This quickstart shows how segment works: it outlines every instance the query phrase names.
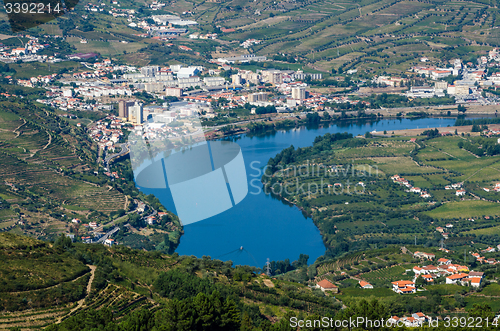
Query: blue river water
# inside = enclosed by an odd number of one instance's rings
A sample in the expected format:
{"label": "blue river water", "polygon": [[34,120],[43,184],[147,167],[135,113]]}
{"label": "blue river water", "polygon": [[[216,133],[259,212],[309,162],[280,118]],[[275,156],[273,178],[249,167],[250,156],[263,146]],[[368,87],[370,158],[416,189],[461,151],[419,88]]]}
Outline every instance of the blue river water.
{"label": "blue river water", "polygon": [[[301,253],[309,255],[309,264],[313,262],[326,251],[319,231],[310,218],[305,217],[300,210],[266,194],[260,190],[261,185],[257,185],[260,180],[262,168],[266,165],[268,160],[284,149],[292,145],[296,148],[311,146],[315,137],[328,133],[345,132],[364,135],[368,131],[388,131],[404,129],[453,126],[455,119],[450,118],[426,118],[422,119],[383,120],[376,122],[334,124],[326,127],[298,128],[257,135],[245,135],[235,138],[242,150],[249,183],[249,193],[240,203],[225,212],[204,220],[184,227],[184,234],[176,251],[181,255],[208,256],[225,261],[230,260],[236,265],[250,265],[263,268],[268,258],[272,261],[288,259],[296,261]],[[172,198],[166,190],[140,188],[144,193],[155,195],[168,210],[175,211]]]}

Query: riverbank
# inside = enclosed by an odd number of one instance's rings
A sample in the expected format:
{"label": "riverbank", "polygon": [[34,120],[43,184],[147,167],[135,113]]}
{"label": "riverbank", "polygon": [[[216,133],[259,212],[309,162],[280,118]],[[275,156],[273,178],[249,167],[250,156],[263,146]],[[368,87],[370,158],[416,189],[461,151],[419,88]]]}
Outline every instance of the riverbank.
{"label": "riverbank", "polygon": [[[382,132],[371,132],[372,135],[380,137],[387,136],[417,136],[421,134],[425,131],[431,129],[437,129],[442,134],[450,133],[454,135],[455,131],[459,134],[469,134],[472,136],[479,136],[481,132],[472,132],[472,125],[467,126],[461,126],[439,127],[425,128],[409,129],[389,131],[385,134]],[[496,131],[500,130],[500,124],[487,124],[488,128]]]}
{"label": "riverbank", "polygon": [[[332,120],[322,120],[317,124],[334,124],[340,122],[360,120],[389,119],[410,119],[426,117],[440,117],[457,118],[464,115],[485,116],[497,116],[498,112],[498,106],[492,105],[476,105],[468,106],[465,114],[458,111],[458,105],[444,105],[440,106],[429,106],[415,107],[393,108],[371,109],[365,110],[365,116],[359,117],[357,111],[344,112],[345,116],[341,118],[342,113],[331,111],[327,111]],[[205,127],[205,136],[207,140],[215,140],[247,133],[251,132],[248,126],[252,123],[261,123],[266,124],[269,128],[279,126],[280,128],[293,127],[306,124],[307,113],[274,113],[259,116],[248,120],[212,127]],[[286,121],[290,121],[290,125],[283,125]],[[223,129],[230,126],[230,130]],[[323,116],[323,111],[318,114]],[[416,114],[421,112],[423,116]],[[470,128],[469,130],[464,132],[470,132]]]}

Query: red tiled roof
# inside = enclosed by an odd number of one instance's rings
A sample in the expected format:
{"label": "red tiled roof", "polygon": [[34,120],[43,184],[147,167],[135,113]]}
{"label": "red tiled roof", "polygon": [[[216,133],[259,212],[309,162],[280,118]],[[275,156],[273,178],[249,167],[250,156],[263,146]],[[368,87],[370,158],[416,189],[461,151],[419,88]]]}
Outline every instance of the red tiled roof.
{"label": "red tiled roof", "polygon": [[333,284],[329,281],[326,279],[325,279],[321,281],[316,284],[323,288],[329,289],[330,288],[337,288],[337,286]]}

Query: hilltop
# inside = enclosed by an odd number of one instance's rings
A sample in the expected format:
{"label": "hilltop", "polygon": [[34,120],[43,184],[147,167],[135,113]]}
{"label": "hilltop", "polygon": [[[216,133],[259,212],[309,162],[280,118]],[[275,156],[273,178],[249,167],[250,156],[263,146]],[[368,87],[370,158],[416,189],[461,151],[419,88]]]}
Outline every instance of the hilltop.
{"label": "hilltop", "polygon": [[[73,11],[49,23],[29,32],[33,35],[53,34],[66,36],[64,40],[57,41],[58,51],[64,54],[94,52],[121,62],[134,65],[177,63],[182,62],[204,64],[210,59],[250,53],[269,57],[274,63],[265,63],[267,67],[282,69],[302,69],[309,72],[338,73],[356,68],[359,76],[387,73],[401,74],[424,58],[436,64],[445,64],[456,57],[473,62],[490,48],[500,46],[500,35],[495,26],[499,13],[496,2],[472,1],[394,1],[390,0],[333,2],[327,1],[182,1],[154,2],[164,5],[159,7],[151,1],[139,2],[124,1],[103,1],[98,4],[80,3]],[[142,27],[154,27],[153,15],[176,14],[180,20],[197,22],[197,25],[175,26],[187,30],[176,37],[163,40],[147,33]],[[246,67],[253,69],[261,67],[263,63],[256,63]],[[189,36],[210,36],[203,39]],[[256,39],[257,43],[243,42]],[[72,61],[70,67],[76,66]]]}

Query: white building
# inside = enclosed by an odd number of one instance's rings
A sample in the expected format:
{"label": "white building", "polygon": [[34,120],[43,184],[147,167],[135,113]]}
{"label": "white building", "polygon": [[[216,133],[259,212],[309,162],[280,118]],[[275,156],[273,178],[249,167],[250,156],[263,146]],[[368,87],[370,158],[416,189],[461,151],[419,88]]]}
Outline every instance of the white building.
{"label": "white building", "polygon": [[113,239],[106,239],[103,244],[106,246],[110,247],[117,244],[115,240]]}
{"label": "white building", "polygon": [[293,87],[291,93],[292,91],[292,99],[298,100],[301,101],[305,99],[306,97],[306,88],[301,86],[299,87]]}
{"label": "white building", "polygon": [[226,81],[225,78],[221,77],[207,77],[203,78],[204,85],[211,87],[216,86],[220,86],[224,85]]}
{"label": "white building", "polygon": [[192,77],[198,74],[199,72],[198,68],[192,67],[189,67],[185,68],[180,68],[180,69],[177,73],[177,77],[180,78],[187,78]]}
{"label": "white building", "polygon": [[131,122],[135,124],[141,124],[143,121],[143,104],[141,103],[135,102],[135,104],[134,105],[129,107],[128,109],[129,113],[129,119],[128,117],[129,122]]}

